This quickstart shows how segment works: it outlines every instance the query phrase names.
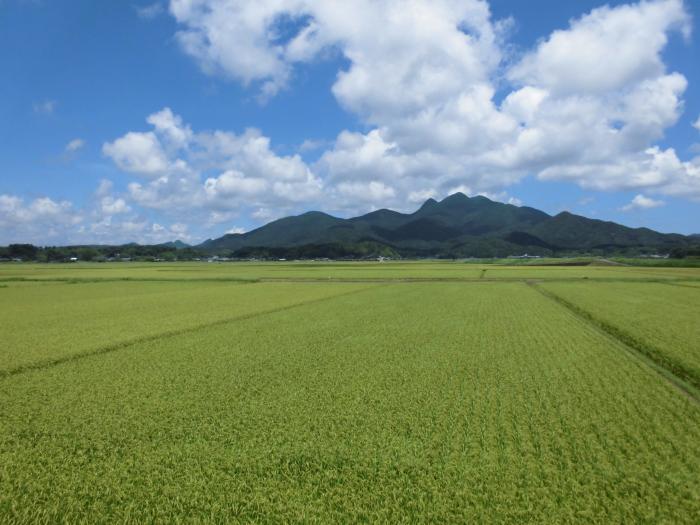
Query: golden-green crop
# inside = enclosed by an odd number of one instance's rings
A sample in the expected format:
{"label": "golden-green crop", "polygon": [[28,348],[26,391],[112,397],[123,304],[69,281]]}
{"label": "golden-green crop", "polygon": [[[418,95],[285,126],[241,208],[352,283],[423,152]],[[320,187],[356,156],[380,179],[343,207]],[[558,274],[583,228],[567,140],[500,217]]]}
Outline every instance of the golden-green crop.
{"label": "golden-green crop", "polygon": [[[412,263],[377,283],[325,282],[328,265],[304,268],[316,281],[239,284],[196,279],[210,267],[183,265],[190,281],[9,284],[0,291],[3,369],[13,371],[0,377],[0,523],[89,522],[298,522],[697,523],[700,512],[700,411],[699,400],[642,359],[626,341],[546,293],[565,293],[566,284],[530,282],[533,269],[523,281],[503,282],[486,278],[449,282],[403,282],[406,275],[441,273],[431,264]],[[615,315],[614,296],[638,297],[642,305],[670,310],[659,318],[689,337],[695,332],[678,308],[698,309],[700,294],[693,288],[673,284],[588,280],[576,275],[570,289],[612,304],[597,311],[611,322],[624,322]],[[671,330],[659,330],[654,345],[672,345]],[[341,281],[351,270],[340,268],[333,277]],[[276,272],[271,264],[250,273]],[[129,265],[114,270],[128,275]]]}
{"label": "golden-green crop", "polygon": [[614,331],[633,346],[696,387],[700,389],[700,291],[683,283],[664,284],[660,283],[581,283],[559,282],[542,284],[543,288],[586,312],[595,321]]}

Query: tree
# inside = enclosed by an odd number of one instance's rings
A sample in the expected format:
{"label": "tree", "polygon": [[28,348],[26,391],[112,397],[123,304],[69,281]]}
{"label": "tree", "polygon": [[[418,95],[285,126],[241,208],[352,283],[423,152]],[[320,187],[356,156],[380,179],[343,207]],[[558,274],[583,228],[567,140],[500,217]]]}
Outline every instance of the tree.
{"label": "tree", "polygon": [[10,244],[8,247],[8,253],[9,257],[14,258],[20,258],[23,260],[35,260],[37,256],[39,249],[35,246],[31,244]]}

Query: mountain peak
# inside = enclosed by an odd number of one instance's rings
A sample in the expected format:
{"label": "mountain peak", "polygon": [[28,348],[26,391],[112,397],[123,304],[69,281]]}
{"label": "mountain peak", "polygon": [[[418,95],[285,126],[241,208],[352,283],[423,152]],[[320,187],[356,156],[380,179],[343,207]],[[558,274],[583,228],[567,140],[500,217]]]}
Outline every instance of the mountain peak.
{"label": "mountain peak", "polygon": [[566,211],[562,211],[555,215],[554,217],[564,217],[562,218],[570,217],[574,217],[574,214],[570,212],[565,210]]}
{"label": "mountain peak", "polygon": [[318,211],[308,211],[298,215],[301,217],[332,217],[332,216],[324,212]]}
{"label": "mountain peak", "polygon": [[444,198],[441,202],[442,203],[453,203],[469,201],[470,199],[468,196],[461,192],[457,192],[455,193],[450,195]]}
{"label": "mountain peak", "polygon": [[607,250],[611,252],[650,247],[659,250],[667,250],[669,246],[690,242],[689,238],[662,235],[652,231],[634,230],[618,225],[563,212],[554,217],[530,207],[509,205],[493,201],[485,196],[469,197],[458,191],[439,202],[429,197],[415,213],[401,213],[386,209],[380,209],[358,217],[342,219],[320,212],[310,212],[280,219],[240,236],[227,236],[204,243],[203,247],[211,250],[272,249],[309,246],[333,246],[332,253],[340,246],[349,247],[376,243],[406,255],[501,256],[522,252],[548,254],[561,250],[583,252],[593,249]]}
{"label": "mountain peak", "polygon": [[421,206],[418,210],[428,209],[438,204],[438,200],[437,202],[434,198],[428,198]]}

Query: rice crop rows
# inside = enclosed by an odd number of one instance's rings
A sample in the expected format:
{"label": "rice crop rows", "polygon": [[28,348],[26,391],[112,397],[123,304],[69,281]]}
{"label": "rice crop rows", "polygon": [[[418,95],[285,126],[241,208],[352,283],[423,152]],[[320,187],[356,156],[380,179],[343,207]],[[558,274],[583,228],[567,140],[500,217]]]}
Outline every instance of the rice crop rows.
{"label": "rice crop rows", "polygon": [[290,283],[269,284],[211,283],[194,283],[186,282],[114,282],[79,284],[55,283],[31,286],[9,287],[0,293],[0,339],[5,347],[0,354],[0,376],[30,367],[42,366],[78,355],[111,349],[127,343],[199,327],[204,327],[237,318],[296,305],[362,289],[372,285],[347,283],[302,285]]}
{"label": "rice crop rows", "polygon": [[542,288],[551,292],[586,312],[597,321],[617,332],[621,337],[656,361],[696,387],[700,388],[700,290],[692,287],[654,283],[581,283],[562,282],[541,284]]}
{"label": "rice crop rows", "polygon": [[[162,288],[162,301],[156,284],[136,283],[106,309],[123,322],[134,303],[147,300],[163,315],[183,297],[210,313],[216,308],[259,307],[258,314],[141,341],[108,353],[90,356],[0,378],[0,521],[21,523],[86,522],[454,522],[543,523],[598,522],[697,523],[700,516],[700,409],[698,404],[625,350],[624,345],[527,284],[480,281],[468,283],[401,283],[378,285],[261,283],[210,288]],[[61,304],[66,312],[94,299],[89,287],[114,286],[105,284],[49,285],[51,290],[76,294]],[[67,316],[57,323],[66,329],[82,317]],[[94,306],[82,313],[86,325],[91,324]],[[49,300],[38,291],[26,304]],[[270,303],[298,306],[266,311]],[[105,340],[119,336],[116,331],[105,333]],[[206,295],[215,297],[207,308]]]}
{"label": "rice crop rows", "polygon": [[123,281],[209,281],[213,282],[271,280],[373,280],[377,281],[396,280],[456,280],[499,279],[512,280],[535,279],[556,280],[579,279],[606,280],[700,280],[700,268],[665,268],[609,266],[511,266],[488,264],[475,264],[456,261],[400,262],[355,261],[351,262],[285,262],[251,263],[247,262],[221,263],[192,262],[188,263],[88,263],[66,264],[0,264],[0,283],[56,281],[60,282]]}

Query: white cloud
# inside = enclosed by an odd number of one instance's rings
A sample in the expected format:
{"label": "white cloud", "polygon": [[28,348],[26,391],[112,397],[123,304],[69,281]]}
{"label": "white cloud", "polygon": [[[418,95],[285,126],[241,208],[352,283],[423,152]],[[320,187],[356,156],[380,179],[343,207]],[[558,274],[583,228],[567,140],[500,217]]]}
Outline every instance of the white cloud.
{"label": "white cloud", "polygon": [[545,180],[549,179],[578,181],[582,187],[603,191],[642,189],[648,189],[660,193],[700,201],[700,157],[686,162],[680,160],[672,148],[664,150],[654,146],[641,153],[623,157],[603,163],[580,164],[568,166],[558,166],[547,168],[541,172],[541,178]]}
{"label": "white cloud", "polygon": [[151,20],[157,17],[165,12],[164,6],[159,2],[154,3],[142,6],[136,6],[135,9],[138,16],[142,19],[147,20]]}
{"label": "white cloud", "polygon": [[323,140],[306,139],[299,145],[298,150],[300,152],[308,152],[320,149],[328,145],[328,142]]}
{"label": "white cloud", "polygon": [[522,200],[516,197],[510,196],[506,202],[508,204],[510,204],[516,206],[523,206],[523,204],[524,204]]}
{"label": "white cloud", "polygon": [[180,239],[187,241],[192,241],[194,237],[189,233],[186,225],[176,222],[169,225],[163,225],[161,220],[154,222],[146,218],[128,202],[128,197],[114,192],[114,184],[109,180],[102,179],[99,184],[94,195],[95,199],[91,209],[86,210],[87,218],[76,232],[66,232],[66,237],[75,243],[85,243],[120,244],[130,242],[138,242],[144,244],[155,244]]}
{"label": "white cloud", "polygon": [[131,207],[125,197],[114,194],[114,187],[111,181],[103,179],[99,184],[94,194],[94,200],[82,209],[76,210],[72,203],[64,200],[59,201],[46,197],[37,198],[29,201],[15,195],[0,195],[0,245],[17,242],[41,245],[90,244],[118,244],[130,242],[137,242],[147,244],[159,243],[179,239],[189,242],[195,241],[195,237],[184,223],[175,222],[168,225],[160,221],[153,222],[145,218]]}
{"label": "white cloud", "polygon": [[112,158],[119,168],[125,171],[151,176],[156,176],[167,172],[171,166],[159,140],[153,132],[130,132],[111,143],[105,143],[103,147],[103,153]]}
{"label": "white cloud", "polygon": [[29,203],[17,196],[4,194],[0,196],[0,244],[6,244],[14,242],[32,242],[43,243],[55,239],[60,239],[65,231],[69,231],[84,219],[73,208],[72,203],[65,201],[56,201],[47,197],[36,198]]}
{"label": "white cloud", "polygon": [[341,182],[337,188],[338,192],[344,197],[350,198],[353,202],[366,202],[381,205],[395,197],[396,193],[394,189],[379,181],[361,182]]}
{"label": "white cloud", "polygon": [[519,198],[512,196],[508,194],[504,191],[495,193],[489,192],[480,192],[476,194],[482,196],[489,198],[491,200],[504,203],[509,204],[516,206],[522,206],[523,202]]}
{"label": "white cloud", "polygon": [[76,152],[81,149],[85,146],[85,140],[77,138],[70,141],[65,147],[65,153],[72,153]]}
{"label": "white cloud", "polygon": [[419,203],[421,204],[427,200],[431,198],[435,198],[436,194],[434,190],[430,189],[411,191],[408,196],[408,200],[412,203]]}
{"label": "white cloud", "polygon": [[[260,222],[313,207],[348,213],[386,206],[406,211],[430,197],[439,198],[457,189],[520,205],[505,189],[530,174],[542,180],[567,180],[598,191],[632,190],[652,194],[700,199],[700,159],[682,160],[674,150],[654,145],[681,116],[687,81],[679,72],[667,71],[662,54],[671,31],[689,32],[689,16],[680,0],[657,0],[594,10],[544,39],[512,66],[503,61],[504,22],[492,21],[487,3],[479,0],[393,0],[332,3],[315,0],[171,0],[170,11],[181,25],[178,40],[206,71],[234,78],[268,97],[294,84],[295,70],[314,61],[342,55],[344,65],[331,89],[339,104],[359,118],[365,131],[341,130],[333,142],[305,140],[297,151],[319,150],[319,160],[308,166],[300,156],[276,154],[269,138],[255,128],[240,133],[194,130],[168,107],[146,117],[149,129],[130,131],[103,146],[103,152],[119,169],[146,179],[129,181],[125,194],[115,194],[111,182],[103,180],[87,213],[95,222],[83,226],[82,236],[150,239],[175,234],[167,219],[196,221],[208,228],[244,218]],[[12,217],[49,217],[51,203],[21,203]],[[164,212],[156,224],[139,214],[139,206]],[[79,216],[69,205],[49,200],[67,216]],[[35,105],[36,112],[51,113],[54,100]],[[65,149],[74,152],[85,144],[76,138]],[[506,93],[498,104],[497,89]]]}
{"label": "white cloud", "polygon": [[214,210],[209,212],[206,224],[210,227],[223,223],[232,221],[240,215],[238,211],[220,211]]}
{"label": "white cloud", "polygon": [[105,196],[100,199],[100,210],[103,214],[108,216],[126,213],[132,210],[131,209],[123,198],[116,198],[109,196]]}
{"label": "white cloud", "polygon": [[[441,196],[451,188],[465,186],[475,193],[497,193],[530,173],[542,179],[566,179],[585,187],[607,190],[652,187],[661,192],[678,193],[680,185],[698,194],[694,163],[665,163],[663,169],[658,165],[664,154],[649,152],[666,129],[678,122],[687,81],[680,73],[667,73],[662,54],[670,32],[690,33],[690,18],[681,0],[658,0],[598,9],[573,20],[568,28],[555,31],[509,69],[502,61],[503,22],[492,21],[487,2],[477,0],[399,1],[332,3],[313,0],[281,0],[266,2],[231,0],[171,0],[170,8],[181,27],[178,37],[185,50],[211,73],[221,73],[249,84],[256,81],[267,96],[292,83],[295,67],[339,52],[350,65],[339,72],[332,90],[339,103],[372,127],[366,134],[343,130],[312,168],[332,201],[327,206],[350,210],[354,198],[360,208],[379,194],[388,200],[384,205],[404,206],[420,193]],[[502,70],[515,85],[499,106],[493,101]],[[392,191],[352,191],[373,182]]]}
{"label": "white cloud", "polygon": [[128,188],[130,197],[141,206],[161,210],[175,216],[189,215],[194,209],[209,214],[207,224],[216,224],[229,211],[244,207],[290,209],[297,203],[317,199],[321,194],[321,182],[298,155],[280,156],[273,151],[269,139],[256,129],[249,129],[239,135],[225,131],[195,132],[167,107],[147,117],[147,122],[153,127],[153,131],[128,133],[103,147],[104,153],[113,159],[116,165],[125,171],[152,176],[150,183],[130,182]]}
{"label": "white cloud", "polygon": [[[233,78],[266,98],[294,85],[296,72],[328,57],[341,62],[331,89],[339,105],[358,118],[358,130],[340,130],[333,142],[305,140],[297,151],[319,151],[318,159],[310,166],[298,155],[279,155],[262,131],[194,130],[168,107],[146,117],[148,129],[129,131],[103,146],[103,152],[122,171],[145,178],[129,180],[126,193],[115,193],[111,181],[102,181],[88,210],[77,213],[69,203],[39,199],[27,203],[15,196],[4,196],[0,207],[3,224],[48,224],[52,212],[54,232],[84,213],[94,222],[83,226],[82,236],[153,239],[175,234],[175,225],[187,220],[210,227],[241,220],[266,221],[293,212],[317,207],[349,213],[385,206],[407,211],[429,197],[439,198],[457,189],[519,205],[506,189],[530,174],[542,180],[566,180],[597,191],[629,190],[657,203],[647,195],[680,196],[700,201],[700,158],[684,160],[673,150],[656,144],[681,116],[687,80],[680,72],[669,71],[663,54],[671,33],[690,34],[690,15],[681,0],[651,0],[597,9],[579,16],[515,58],[505,39],[507,22],[493,20],[485,0],[357,0],[349,3],[318,0],[170,0],[169,10],[179,24],[178,43],[206,72]],[[161,2],[136,8],[141,17],[157,16]],[[48,100],[33,105],[36,113],[53,113],[57,102]],[[162,211],[156,223],[139,215],[139,207]],[[83,145],[75,138],[65,149],[75,152]],[[693,125],[700,130],[700,117]]]}
{"label": "white cloud", "polygon": [[700,115],[698,118],[692,125],[694,127],[699,131],[700,131]]}
{"label": "white cloud", "polygon": [[281,214],[279,210],[273,210],[266,208],[258,208],[251,212],[251,217],[255,220],[261,222],[269,222],[276,219],[280,218]]}
{"label": "white cloud", "polygon": [[233,170],[229,170],[215,178],[208,178],[205,182],[204,187],[207,194],[213,198],[244,197],[254,196],[269,191],[269,184],[265,179],[252,177],[246,177],[243,173]]}
{"label": "white cloud", "polygon": [[[494,44],[495,36],[488,21],[488,4],[479,0],[442,0],[405,2],[360,0],[342,3],[319,0],[259,1],[223,0],[171,0],[170,11],[182,27],[177,36],[184,50],[197,59],[204,70],[210,73],[219,72],[248,84],[259,81],[262,96],[272,96],[289,83],[295,64],[310,62],[329,49],[338,49],[353,63],[348,70],[341,72],[333,89],[340,101],[354,111],[367,114],[400,111],[410,107],[415,110],[458,88],[463,76],[484,78],[487,70],[498,63],[498,50]],[[375,78],[383,78],[383,90],[376,89]],[[288,25],[294,28],[293,34],[287,35],[282,32]],[[401,97],[393,96],[400,90]]]}
{"label": "white cloud", "polygon": [[678,29],[688,36],[690,29],[690,17],[684,8],[682,0],[658,0],[614,7],[603,6],[572,22],[569,29],[555,31],[531,53],[527,55],[508,73],[511,79],[547,89],[558,94],[602,94],[625,88],[631,84],[663,75],[665,68],[660,55],[668,40],[667,33],[671,30]]}
{"label": "white cloud", "polygon": [[98,185],[98,187],[95,193],[96,197],[103,197],[109,195],[113,188],[113,182],[107,179],[102,179]]}
{"label": "white cloud", "polygon": [[665,203],[662,201],[653,199],[645,196],[641,194],[639,194],[634,197],[630,203],[620,208],[624,211],[630,211],[642,209],[647,209],[656,208],[664,205]]}
{"label": "white cloud", "polygon": [[168,145],[176,149],[185,147],[192,137],[192,132],[189,126],[184,125],[181,117],[174,114],[170,108],[166,108],[147,117],[147,122],[151,124]]}
{"label": "white cloud", "polygon": [[53,113],[58,103],[54,100],[44,100],[44,101],[33,103],[33,109],[34,113],[38,114],[49,115]]}
{"label": "white cloud", "polygon": [[137,242],[143,244],[158,244],[179,239],[189,243],[195,239],[189,232],[186,225],[179,223],[164,225],[137,217],[127,218],[117,222],[111,217],[106,217],[88,224],[83,225],[72,238],[81,243],[120,244],[131,242]]}
{"label": "white cloud", "polygon": [[[291,69],[280,55],[280,51],[270,44],[270,39],[275,38],[270,28],[284,12],[279,2],[241,2],[225,0],[206,2],[186,0],[173,0],[170,4],[170,12],[185,27],[176,34],[178,40],[185,51],[197,59],[204,70],[211,73],[220,72],[237,79],[246,84],[258,80],[264,81],[262,91],[270,95],[275,94],[287,81]],[[299,7],[294,6],[292,16],[300,13]]]}
{"label": "white cloud", "polygon": [[71,216],[72,203],[65,201],[58,202],[46,197],[37,198],[27,205],[25,205],[24,200],[16,196],[6,195],[0,195],[0,210],[3,220],[21,222],[30,222],[35,219],[40,218],[44,218],[57,219],[63,221],[73,222],[74,217]]}
{"label": "white cloud", "polygon": [[523,125],[532,123],[543,103],[550,93],[546,90],[530,86],[526,86],[518,90],[511,92],[504,100],[501,106],[501,110],[506,114],[516,119],[519,123]]}
{"label": "white cloud", "polygon": [[241,234],[246,233],[246,229],[241,227],[235,227],[234,225],[234,227],[226,231],[225,233],[230,234]]}

